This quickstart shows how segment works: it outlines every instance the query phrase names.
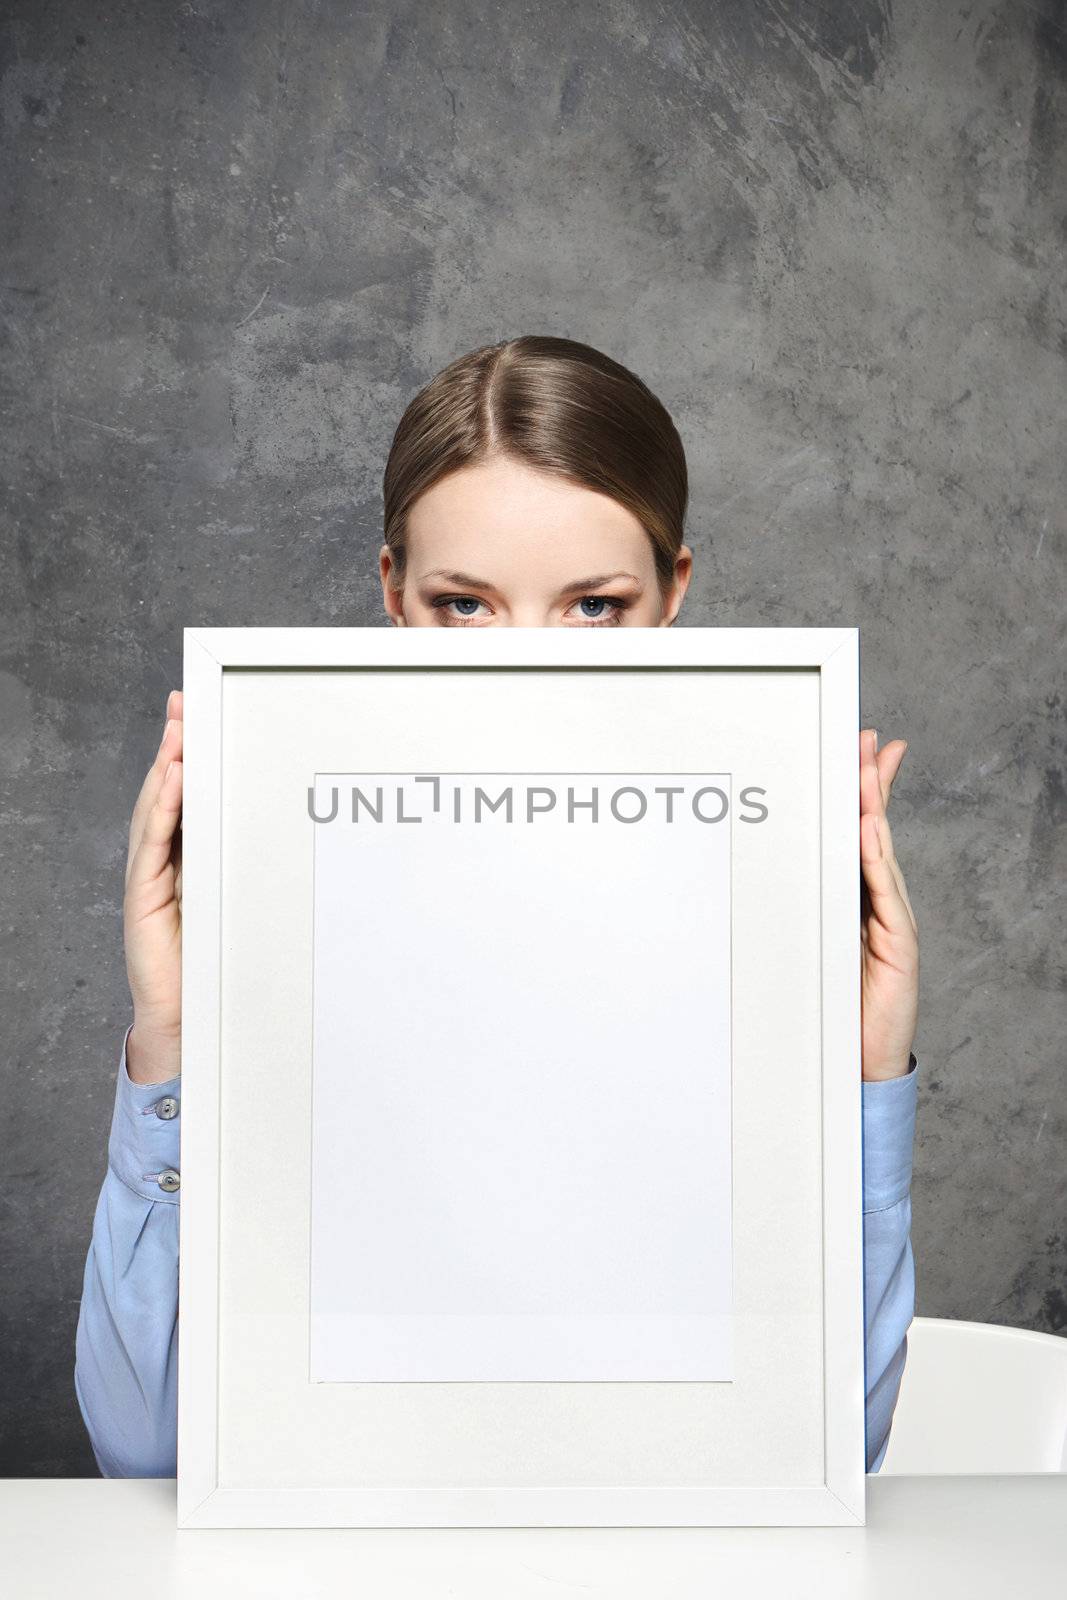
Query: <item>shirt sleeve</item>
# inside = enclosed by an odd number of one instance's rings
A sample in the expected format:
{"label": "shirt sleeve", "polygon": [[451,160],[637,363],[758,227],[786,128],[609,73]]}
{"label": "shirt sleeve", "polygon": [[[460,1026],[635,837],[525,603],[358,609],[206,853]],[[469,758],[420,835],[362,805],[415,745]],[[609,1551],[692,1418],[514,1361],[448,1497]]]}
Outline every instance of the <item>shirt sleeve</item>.
{"label": "shirt sleeve", "polygon": [[135,1084],[128,1076],[124,1038],[119,1065],[105,1177],[98,1197],[85,1267],[76,1336],[74,1388],[97,1463],[104,1477],[172,1477],[176,1475],[180,1075],[156,1084]]}
{"label": "shirt sleeve", "polygon": [[911,1184],[917,1092],[917,1061],[912,1053],[908,1072],[898,1079],[862,1083],[863,1151],[866,1471],[873,1473],[879,1470],[885,1454],[906,1357],[908,1329],[914,1315],[915,1277],[911,1237]]}

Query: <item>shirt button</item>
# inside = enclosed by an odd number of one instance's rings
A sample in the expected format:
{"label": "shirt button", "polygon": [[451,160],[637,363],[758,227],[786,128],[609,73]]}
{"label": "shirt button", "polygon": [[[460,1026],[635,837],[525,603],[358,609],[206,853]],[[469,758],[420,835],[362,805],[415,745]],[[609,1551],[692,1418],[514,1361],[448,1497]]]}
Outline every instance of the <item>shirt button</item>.
{"label": "shirt button", "polygon": [[180,1186],[180,1173],[173,1169],[165,1169],[158,1174],[157,1181],[159,1187],[167,1192],[176,1192]]}
{"label": "shirt button", "polygon": [[166,1096],[156,1103],[154,1110],[157,1117],[164,1120],[170,1120],[177,1116],[179,1111],[179,1101],[177,1097],[171,1096]]}

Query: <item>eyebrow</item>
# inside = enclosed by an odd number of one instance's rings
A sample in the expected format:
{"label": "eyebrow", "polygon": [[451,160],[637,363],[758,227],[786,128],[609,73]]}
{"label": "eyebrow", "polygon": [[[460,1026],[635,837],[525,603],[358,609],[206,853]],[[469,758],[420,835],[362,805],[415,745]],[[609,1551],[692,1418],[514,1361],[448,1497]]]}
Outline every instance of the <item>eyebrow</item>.
{"label": "eyebrow", "polygon": [[[490,581],[459,571],[450,571],[439,568],[430,570],[420,575],[419,582],[429,578],[438,577],[460,587],[474,588],[497,592],[494,585]],[[638,583],[640,582],[636,575],[628,572],[619,571],[612,573],[592,576],[573,581],[560,589],[558,593],[562,596],[599,587],[618,578],[628,578]]]}

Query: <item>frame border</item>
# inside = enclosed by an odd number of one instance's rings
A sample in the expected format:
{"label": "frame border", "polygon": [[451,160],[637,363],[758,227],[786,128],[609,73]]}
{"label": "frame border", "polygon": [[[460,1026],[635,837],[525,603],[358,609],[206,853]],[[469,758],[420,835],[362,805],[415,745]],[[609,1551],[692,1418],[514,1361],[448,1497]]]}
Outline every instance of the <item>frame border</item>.
{"label": "frame border", "polygon": [[[179,1298],[187,1307],[178,1340],[177,1527],[551,1527],[863,1525],[865,1521],[865,1438],[859,897],[859,629],[857,627],[629,629],[592,640],[590,629],[484,628],[442,636],[441,630],[373,628],[188,628],[184,629],[183,978],[183,1102],[195,1111],[182,1133],[183,1192],[179,1236]],[[815,669],[819,672],[823,1214],[824,1485],[820,1486],[629,1486],[517,1488],[237,1489],[220,1486],[218,1471],[219,1225],[222,690],[226,670],[362,669],[382,670],[478,669],[699,670]]]}

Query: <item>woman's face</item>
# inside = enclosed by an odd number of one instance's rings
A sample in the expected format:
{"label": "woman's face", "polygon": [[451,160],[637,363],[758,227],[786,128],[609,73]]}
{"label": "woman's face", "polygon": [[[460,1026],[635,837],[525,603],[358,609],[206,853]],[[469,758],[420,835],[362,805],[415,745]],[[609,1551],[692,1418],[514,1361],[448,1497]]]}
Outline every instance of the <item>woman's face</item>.
{"label": "woman's face", "polygon": [[610,497],[533,469],[510,458],[498,458],[455,471],[422,494],[410,508],[407,533],[407,572],[401,596],[388,583],[393,560],[386,544],[379,554],[385,609],[397,626],[666,626],[675,620],[691,575],[692,553],[682,545],[671,586],[665,598],[657,582],[650,538],[634,515]]}

